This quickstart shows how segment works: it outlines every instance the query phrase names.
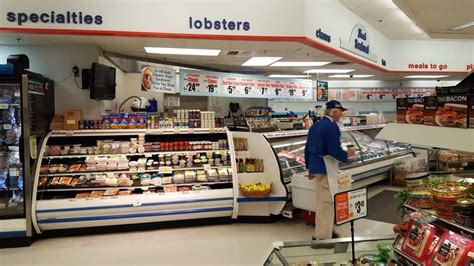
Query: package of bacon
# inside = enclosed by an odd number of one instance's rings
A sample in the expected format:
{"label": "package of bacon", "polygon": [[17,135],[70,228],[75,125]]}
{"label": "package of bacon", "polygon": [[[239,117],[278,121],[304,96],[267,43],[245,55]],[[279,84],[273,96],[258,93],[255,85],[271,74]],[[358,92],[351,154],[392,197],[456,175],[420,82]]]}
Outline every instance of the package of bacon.
{"label": "package of bacon", "polygon": [[438,126],[447,127],[468,128],[468,107],[470,103],[469,100],[470,95],[448,95],[446,96],[438,96],[437,101],[438,108],[436,112],[435,123]]}

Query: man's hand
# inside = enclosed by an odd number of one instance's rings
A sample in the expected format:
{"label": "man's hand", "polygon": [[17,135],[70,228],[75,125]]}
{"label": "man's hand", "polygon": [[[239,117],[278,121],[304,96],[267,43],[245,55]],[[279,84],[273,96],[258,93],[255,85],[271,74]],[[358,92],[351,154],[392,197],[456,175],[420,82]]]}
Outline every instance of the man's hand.
{"label": "man's hand", "polygon": [[355,150],[352,148],[348,148],[347,153],[348,157],[354,157],[355,155]]}

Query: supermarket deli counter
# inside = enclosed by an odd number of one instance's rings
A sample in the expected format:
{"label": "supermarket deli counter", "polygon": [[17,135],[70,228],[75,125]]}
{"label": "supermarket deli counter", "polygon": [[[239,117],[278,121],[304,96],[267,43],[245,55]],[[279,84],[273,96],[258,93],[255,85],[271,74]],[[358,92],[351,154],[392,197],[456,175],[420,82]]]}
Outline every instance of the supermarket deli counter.
{"label": "supermarket deli counter", "polygon": [[[281,180],[278,162],[270,146],[261,133],[231,132],[224,128],[208,128],[180,129],[169,129],[80,130],[74,131],[53,131],[48,135],[41,148],[39,159],[42,163],[37,166],[34,183],[32,210],[33,224],[37,233],[49,230],[185,220],[216,218],[236,219],[243,216],[269,216],[273,214],[280,214],[287,197],[287,191]],[[239,185],[249,185],[253,183],[271,184],[271,194],[267,197],[254,198],[243,195]],[[252,149],[244,150],[234,148],[234,139],[244,139]],[[247,169],[241,172],[237,168],[237,162],[245,162]]]}
{"label": "supermarket deli counter", "polygon": [[[411,146],[402,143],[378,140],[375,137],[385,125],[381,125],[374,125],[347,127],[341,127],[341,143],[344,149],[351,145],[356,151],[356,156],[349,158],[348,163],[340,163],[338,167],[342,170],[347,170],[351,172],[353,181],[355,186],[364,186],[381,180],[387,178],[393,166],[394,161],[403,158],[412,156]],[[303,176],[307,172],[304,159],[304,150],[306,142],[308,130],[298,130],[294,131],[285,131],[266,133],[265,136],[273,148],[278,157],[284,182],[287,184],[291,183],[294,176]]]}

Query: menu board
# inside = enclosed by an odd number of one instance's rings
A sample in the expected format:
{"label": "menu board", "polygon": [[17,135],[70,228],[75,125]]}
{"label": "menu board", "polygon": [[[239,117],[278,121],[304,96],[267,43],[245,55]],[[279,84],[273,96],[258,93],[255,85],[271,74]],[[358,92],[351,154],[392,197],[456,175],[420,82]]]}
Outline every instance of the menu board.
{"label": "menu board", "polygon": [[264,76],[260,76],[233,74],[192,70],[182,70],[180,74],[181,84],[181,95],[208,96],[234,97],[253,98],[274,98],[297,99],[303,99],[312,100],[312,81],[300,79],[281,79],[269,78]]}
{"label": "menu board", "polygon": [[351,101],[394,101],[398,98],[413,97],[420,97],[429,96],[434,93],[434,89],[414,88],[364,88],[354,89],[348,88],[346,89],[331,89],[328,93],[328,100]]}

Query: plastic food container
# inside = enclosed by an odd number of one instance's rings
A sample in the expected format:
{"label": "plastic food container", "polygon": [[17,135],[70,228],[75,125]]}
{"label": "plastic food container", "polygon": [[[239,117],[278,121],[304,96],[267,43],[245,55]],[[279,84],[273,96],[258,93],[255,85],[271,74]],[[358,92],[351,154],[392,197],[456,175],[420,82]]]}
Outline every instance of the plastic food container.
{"label": "plastic food container", "polygon": [[457,200],[456,205],[454,208],[455,217],[455,221],[460,224],[473,228],[474,226],[474,199],[472,198],[461,198]]}
{"label": "plastic food container", "polygon": [[448,172],[431,172],[431,173],[428,177],[429,184],[434,184],[450,182],[452,174]]}
{"label": "plastic food container", "polygon": [[415,172],[417,173],[412,173],[406,176],[405,180],[406,182],[407,188],[426,185],[428,184],[428,176],[431,174],[427,172]]}
{"label": "plastic food container", "polygon": [[432,207],[432,195],[428,187],[422,186],[416,186],[408,189],[408,191],[410,202],[413,206],[418,208],[425,209],[431,209]]}
{"label": "plastic food container", "polygon": [[430,189],[433,197],[433,207],[439,217],[454,220],[454,208],[456,205],[459,198],[467,197],[470,187],[462,183],[450,182],[433,185]]}

